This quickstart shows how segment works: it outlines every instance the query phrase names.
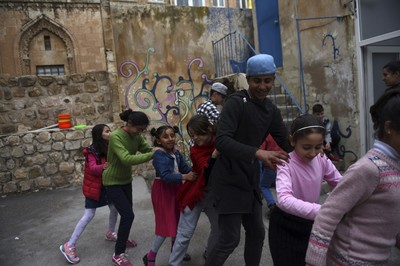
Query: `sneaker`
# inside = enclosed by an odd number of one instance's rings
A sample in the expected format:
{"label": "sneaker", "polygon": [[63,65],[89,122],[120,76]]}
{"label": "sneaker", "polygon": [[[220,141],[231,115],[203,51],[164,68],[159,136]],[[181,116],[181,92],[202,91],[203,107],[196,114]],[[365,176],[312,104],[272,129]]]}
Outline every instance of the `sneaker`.
{"label": "sneaker", "polygon": [[155,259],[150,259],[148,258],[148,254],[145,254],[143,258],[142,259],[145,266],[148,266],[149,264],[151,265],[155,265]]}
{"label": "sneaker", "polygon": [[61,252],[65,257],[68,262],[72,264],[76,264],[80,262],[80,258],[76,256],[76,248],[74,247],[68,247],[68,242],[67,242],[62,245],[61,244],[59,248]]}
{"label": "sneaker", "polygon": [[[116,242],[117,240],[117,233],[115,232],[110,232],[108,229],[105,236],[105,239],[109,241],[113,241]],[[133,240],[128,239],[126,243],[126,246],[129,247],[135,247],[137,246],[137,242],[136,241],[132,239]]]}
{"label": "sneaker", "polygon": [[111,232],[108,230],[107,230],[105,235],[105,239],[109,241],[113,241],[116,242],[117,240],[117,233],[115,232]]}
{"label": "sneaker", "polygon": [[118,254],[120,255],[115,255],[115,252],[112,257],[112,263],[113,261],[114,265],[121,266],[133,266],[133,265],[128,259],[126,254],[124,253]]}

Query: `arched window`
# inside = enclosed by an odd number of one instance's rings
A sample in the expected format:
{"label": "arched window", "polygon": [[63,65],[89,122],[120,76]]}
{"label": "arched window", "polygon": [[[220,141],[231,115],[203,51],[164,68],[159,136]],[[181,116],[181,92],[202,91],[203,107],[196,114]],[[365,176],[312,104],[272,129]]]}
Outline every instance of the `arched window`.
{"label": "arched window", "polygon": [[76,64],[76,59],[73,41],[71,36],[64,27],[44,15],[40,15],[38,18],[25,25],[22,29],[18,49],[18,58],[20,58],[20,68],[18,72],[24,75],[33,75],[41,73],[47,73],[49,68],[51,70],[57,69],[57,73],[66,74],[77,73]]}

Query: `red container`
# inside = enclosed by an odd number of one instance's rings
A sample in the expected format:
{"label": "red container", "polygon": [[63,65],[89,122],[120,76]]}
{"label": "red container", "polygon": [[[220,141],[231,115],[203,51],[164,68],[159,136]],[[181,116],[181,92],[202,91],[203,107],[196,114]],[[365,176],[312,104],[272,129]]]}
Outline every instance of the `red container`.
{"label": "red container", "polygon": [[58,125],[60,129],[64,129],[71,128],[71,118],[70,114],[59,114],[58,117]]}

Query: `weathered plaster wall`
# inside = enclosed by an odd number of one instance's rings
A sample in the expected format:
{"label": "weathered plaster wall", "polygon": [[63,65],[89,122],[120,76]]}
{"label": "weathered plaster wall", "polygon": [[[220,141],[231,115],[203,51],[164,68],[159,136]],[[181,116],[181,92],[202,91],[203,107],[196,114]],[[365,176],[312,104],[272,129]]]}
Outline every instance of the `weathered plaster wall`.
{"label": "weathered plaster wall", "polygon": [[[341,3],[342,1],[283,0],[279,2],[282,40],[283,60],[282,78],[284,82],[304,107],[303,100],[300,65],[298,32],[296,28],[296,19],[299,19],[299,31],[302,56],[302,65],[304,73],[304,85],[308,108],[312,108],[315,103],[321,103],[325,109],[325,114],[333,120],[337,121],[343,136],[341,141],[342,151],[345,155],[345,159],[350,162],[359,156],[360,146],[358,88],[357,86],[354,21],[351,11]],[[306,18],[311,20],[300,20]]]}
{"label": "weathered plaster wall", "polygon": [[[145,112],[150,116],[153,128],[165,123],[179,126],[181,130],[178,142],[179,149],[188,157],[186,122],[196,110],[199,103],[206,99],[214,74],[214,62],[211,42],[218,40],[233,30],[240,30],[251,42],[253,28],[250,10],[229,10],[218,8],[193,8],[166,6],[157,4],[140,4],[135,2],[81,1],[68,2],[55,0],[36,4],[32,1],[11,3],[0,1],[0,85],[1,134],[7,134],[0,137],[0,193],[6,193],[53,188],[79,182],[81,177],[81,148],[89,143],[88,136],[69,130],[55,133],[53,129],[42,132],[25,132],[30,130],[57,123],[57,113],[70,111],[73,119],[73,125],[80,123],[90,124],[115,122],[115,126],[122,124],[118,116],[122,109],[128,107]],[[76,74],[54,77],[39,77],[32,75],[20,75],[21,68],[15,53],[18,49],[19,31],[43,18],[67,33],[73,42],[74,54],[77,65]],[[135,174],[146,175],[151,167],[151,163],[135,168]],[[43,35],[35,35],[30,47],[41,47]],[[44,60],[41,56],[30,55],[32,60]],[[62,43],[57,43],[57,48],[62,47]]]}
{"label": "weathered plaster wall", "polygon": [[[113,29],[119,77],[119,92],[123,106],[145,111],[149,115],[156,126],[162,123],[166,123],[179,126],[184,133],[186,123],[192,114],[196,111],[198,104],[206,99],[214,74],[214,64],[212,42],[220,39],[228,33],[230,29],[238,29],[247,36],[252,36],[252,19],[250,10],[229,10],[218,8],[200,8],[178,7],[158,5],[134,5],[112,2]],[[230,26],[228,16],[232,16]]]}

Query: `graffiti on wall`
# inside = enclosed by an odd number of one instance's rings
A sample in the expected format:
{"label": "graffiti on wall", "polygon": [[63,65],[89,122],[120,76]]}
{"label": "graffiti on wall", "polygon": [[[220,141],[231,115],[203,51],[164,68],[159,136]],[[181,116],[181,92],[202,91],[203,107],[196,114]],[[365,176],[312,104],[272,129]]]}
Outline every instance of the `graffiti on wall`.
{"label": "graffiti on wall", "polygon": [[326,41],[327,39],[331,41],[332,42],[332,46],[333,52],[332,50],[333,58],[336,59],[338,57],[340,52],[338,47],[336,47],[335,39],[336,39],[332,33],[326,33],[325,35],[324,33],[324,37],[322,41],[322,47],[325,47],[326,45]]}
{"label": "graffiti on wall", "polygon": [[[351,137],[352,133],[350,126],[349,125],[346,129],[347,134],[344,133],[340,130],[338,121],[334,120],[332,125],[331,132],[332,139],[337,138],[338,142],[339,142],[341,138],[345,138],[347,139]],[[353,157],[350,163],[353,163],[357,161],[358,157],[353,151],[349,150],[347,150],[345,146],[343,144],[339,144],[333,152],[334,152],[342,159],[344,158],[346,154],[351,154]]]}
{"label": "graffiti on wall", "polygon": [[201,73],[200,76],[193,76],[193,72],[199,73],[198,70],[203,68],[205,63],[201,58],[196,58],[188,59],[186,63],[186,73],[183,73],[176,78],[165,74],[154,72],[150,73],[150,56],[156,52],[154,48],[148,48],[146,55],[145,66],[139,66],[135,61],[126,61],[121,64],[119,68],[120,75],[127,80],[126,87],[124,89],[124,99],[126,108],[143,111],[151,117],[152,124],[156,126],[166,125],[177,126],[179,129],[177,144],[178,148],[184,155],[187,159],[189,154],[188,135],[183,133],[186,132],[186,124],[192,115],[196,112],[198,105],[205,101],[208,97],[208,91],[206,87],[210,86],[212,82],[205,73]]}

